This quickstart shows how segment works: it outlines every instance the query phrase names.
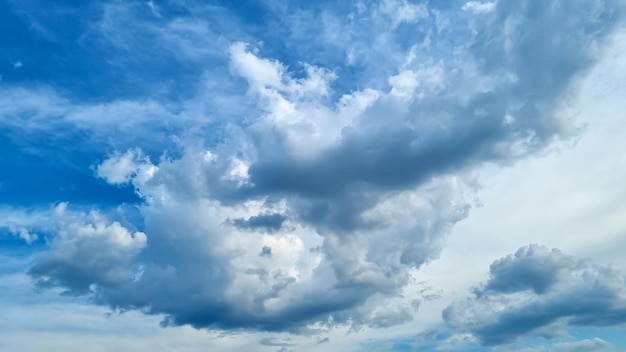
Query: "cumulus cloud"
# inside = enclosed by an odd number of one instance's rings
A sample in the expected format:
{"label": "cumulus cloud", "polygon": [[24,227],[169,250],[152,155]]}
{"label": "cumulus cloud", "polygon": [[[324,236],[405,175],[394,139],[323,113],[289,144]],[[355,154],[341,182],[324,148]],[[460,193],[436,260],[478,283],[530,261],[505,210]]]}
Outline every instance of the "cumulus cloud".
{"label": "cumulus cloud", "polygon": [[29,270],[29,274],[35,279],[35,285],[41,288],[60,287],[64,289],[66,293],[75,295],[84,294],[93,289],[92,284],[101,287],[115,287],[133,279],[131,264],[131,259],[146,246],[147,238],[143,232],[136,231],[132,232],[118,222],[109,220],[95,211],[88,214],[67,212],[67,204],[63,203],[55,207],[53,213],[57,221],[56,236],[51,240],[50,249],[40,255],[35,265]]}
{"label": "cumulus cloud", "polygon": [[[474,290],[474,296],[464,301],[456,302],[444,310],[443,317],[450,326],[459,332],[473,334],[483,345],[499,345],[512,342],[520,338],[535,336],[551,338],[565,335],[569,327],[579,326],[594,327],[614,326],[626,323],[626,287],[624,275],[609,267],[595,264],[565,255],[556,249],[551,250],[537,245],[531,245],[520,249],[514,254],[496,261],[490,266],[490,277],[487,282]],[[601,340],[589,340],[578,343],[555,346],[555,350],[588,350],[590,344],[602,344]]]}
{"label": "cumulus cloud", "polygon": [[[193,175],[206,174],[220,161],[213,159],[194,164],[185,164],[197,158],[191,153],[186,159],[161,164],[151,180],[139,188],[148,203],[141,208],[150,244],[140,254],[151,261],[143,267],[141,278],[118,288],[101,290],[95,299],[99,302],[121,308],[142,307],[148,311],[169,314],[168,324],[191,324],[197,327],[207,326],[260,328],[269,330],[296,329],[315,322],[366,324],[379,327],[405,322],[411,318],[407,310],[391,306],[382,309],[387,303],[386,295],[396,295],[408,278],[407,273],[396,266],[420,265],[442,246],[441,234],[449,229],[450,221],[440,209],[452,212],[453,219],[464,214],[463,208],[456,210],[438,199],[441,194],[425,190],[413,194],[407,201],[407,208],[396,215],[408,220],[400,227],[397,240],[386,239],[389,225],[372,232],[359,231],[347,236],[335,233],[322,234],[306,224],[276,216],[278,220],[286,222],[287,226],[274,228],[270,235],[258,229],[268,226],[265,207],[279,208],[280,204],[254,201],[226,206],[207,199],[211,193],[211,184],[203,184],[200,179],[192,190],[173,188],[181,179],[176,177],[181,169]],[[384,212],[395,211],[390,204],[382,204],[380,209],[374,209],[368,215],[373,221],[386,218]],[[421,246],[406,246],[401,253],[393,254],[413,238],[421,242]],[[438,216],[443,217],[437,222],[422,225],[415,217],[431,221]],[[186,300],[172,304],[170,296],[186,296]],[[157,293],[152,289],[155,284],[160,288]],[[225,310],[229,313],[207,314]],[[248,219],[236,222],[227,219]],[[410,205],[411,199],[417,201],[416,205]],[[384,253],[396,255],[389,259]]]}
{"label": "cumulus cloud", "polygon": [[129,183],[131,178],[139,182],[144,182],[150,179],[154,173],[156,168],[142,152],[138,150],[130,150],[123,154],[118,153],[108,158],[96,168],[96,175],[101,178],[105,179],[109,183],[117,185]]}
{"label": "cumulus cloud", "polygon": [[[222,70],[233,75],[228,79],[245,84],[238,97],[224,105],[248,105],[245,118],[233,119],[213,131],[215,137],[198,140],[198,133],[176,135],[181,152],[152,160],[139,148],[121,149],[95,167],[95,174],[112,185],[131,184],[142,200],[137,209],[141,233],[96,211],[87,214],[58,210],[56,235],[30,272],[39,287],[58,286],[73,294],[91,293],[94,302],[121,310],[138,309],[149,314],[164,314],[163,325],[189,324],[197,328],[318,331],[338,325],[387,327],[411,321],[412,309],[398,300],[410,279],[409,271],[437,258],[453,225],[468,215],[474,186],[466,181],[466,172],[486,163],[505,165],[538,152],[572,132],[571,124],[558,114],[558,109],[572,93],[577,79],[593,64],[597,49],[614,27],[619,14],[616,1],[588,2],[575,6],[565,1],[496,2],[492,10],[480,17],[456,8],[454,14],[439,12],[437,16],[465,16],[454,32],[460,33],[453,43],[439,38],[428,7],[404,1],[374,2],[365,11],[349,11],[354,23],[377,23],[379,15],[392,16],[392,26],[380,37],[367,38],[387,50],[402,48],[402,60],[364,62],[375,68],[377,83],[342,91],[336,82],[344,71],[307,62],[297,67],[263,53],[263,45],[247,44],[237,38],[224,48]],[[493,278],[480,292],[485,298],[494,293],[505,298],[518,293],[540,298],[565,288],[554,284],[583,264],[569,263],[561,254],[533,254],[539,249],[530,249],[518,259],[504,260],[492,268]],[[437,60],[421,60],[418,44],[405,37],[394,37],[404,26],[429,24]],[[498,328],[488,324],[474,329],[473,320],[464,318],[462,306],[454,306],[446,312],[449,324],[477,335],[488,344],[501,342],[488,332]],[[195,113],[187,102],[170,109],[155,103],[154,109],[136,111],[144,115],[153,111],[176,111],[167,115],[177,127]],[[502,341],[543,327],[546,335],[558,320],[533,323],[532,316],[527,324],[509,329]],[[96,106],[66,114],[67,102],[62,103],[60,113],[74,123],[90,123],[83,112],[98,113]],[[591,318],[573,310],[564,317]],[[110,40],[118,44],[113,29],[106,27]],[[101,24],[112,26],[117,22],[110,18]],[[599,278],[609,275],[600,270],[595,275]],[[507,275],[520,279],[508,282]]]}

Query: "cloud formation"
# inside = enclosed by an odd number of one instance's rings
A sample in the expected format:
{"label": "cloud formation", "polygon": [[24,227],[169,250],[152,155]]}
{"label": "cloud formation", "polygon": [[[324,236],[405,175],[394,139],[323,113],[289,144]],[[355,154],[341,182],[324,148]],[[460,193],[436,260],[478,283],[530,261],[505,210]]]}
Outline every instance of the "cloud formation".
{"label": "cloud formation", "polygon": [[30,269],[29,274],[36,279],[34,284],[40,288],[60,287],[65,289],[65,293],[75,295],[85,294],[91,292],[93,284],[99,287],[116,287],[134,279],[129,270],[133,257],[146,246],[147,238],[145,233],[137,231],[132,232],[118,222],[109,220],[98,212],[84,213],[72,213],[67,211],[67,206],[64,202],[53,208],[53,218],[59,229],[48,229],[57,233],[51,241],[49,250],[40,255],[35,265]]}
{"label": "cloud formation", "polygon": [[[499,345],[512,342],[520,338],[534,336],[552,338],[565,335],[569,327],[602,327],[619,325],[626,322],[626,285],[625,276],[610,267],[595,264],[565,255],[556,249],[551,250],[537,245],[520,248],[515,254],[495,261],[490,268],[490,277],[487,282],[474,290],[473,296],[464,301],[456,302],[444,310],[443,317],[450,326],[460,332],[473,334],[483,345]],[[599,340],[584,341],[574,346],[561,346],[563,350],[587,350],[585,346],[599,344]]]}
{"label": "cloud formation", "polygon": [[[49,248],[29,270],[38,287],[60,287],[72,294],[91,294],[95,303],[121,310],[137,309],[150,314],[164,314],[163,326],[188,324],[198,328],[240,329],[309,332],[341,325],[383,328],[411,321],[413,309],[401,299],[411,271],[438,257],[451,227],[468,215],[474,190],[466,173],[486,163],[505,165],[538,153],[557,140],[570,136],[577,129],[559,110],[575,92],[577,79],[592,66],[604,41],[622,17],[619,1],[515,1],[453,3],[450,9],[404,1],[355,2],[337,9],[297,3],[284,7],[269,0],[261,6],[269,19],[290,12],[297,14],[267,26],[268,45],[253,36],[263,31],[251,25],[220,33],[220,15],[237,17],[228,6],[208,7],[196,2],[143,4],[105,3],[86,35],[118,52],[137,52],[137,57],[111,60],[111,65],[129,70],[129,83],[141,78],[155,86],[152,96],[129,92],[106,103],[75,103],[47,90],[0,89],[20,98],[21,104],[3,104],[2,126],[25,133],[43,126],[57,132],[63,128],[99,137],[93,175],[113,188],[131,186],[137,196],[133,222],[116,221],[102,210],[89,213],[60,206],[50,214]],[[492,278],[480,293],[504,298],[522,292],[540,298],[560,290],[563,273],[577,272],[582,264],[532,247],[514,258],[493,264]],[[453,306],[445,313],[450,325],[477,335],[485,344],[497,344],[546,326],[569,316],[572,324],[585,325],[584,307],[551,320],[534,317],[515,322],[498,341],[489,324],[475,328],[471,319],[462,319],[463,306]],[[174,64],[183,73],[168,86],[147,72]],[[297,60],[284,58],[274,46],[280,35]],[[299,44],[292,40],[320,26],[324,30]],[[191,87],[180,84],[195,75],[202,79]],[[596,277],[611,281],[612,276],[597,268]],[[336,26],[345,30],[346,38],[336,39]],[[21,117],[22,123],[9,123],[8,115]],[[141,27],[131,37],[126,25]],[[20,228],[39,226],[24,220]]]}

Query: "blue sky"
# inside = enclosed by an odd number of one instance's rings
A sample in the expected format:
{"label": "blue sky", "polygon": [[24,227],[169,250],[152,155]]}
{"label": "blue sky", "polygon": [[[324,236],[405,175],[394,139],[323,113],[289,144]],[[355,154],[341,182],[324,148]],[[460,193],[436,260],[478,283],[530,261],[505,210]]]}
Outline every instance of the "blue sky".
{"label": "blue sky", "polygon": [[419,1],[408,0],[290,1],[275,0],[217,1],[171,0],[54,2],[0,0],[0,332],[0,350],[170,351],[325,351],[617,351],[625,349],[626,291],[625,231],[626,132],[623,119],[626,70],[625,7],[621,0]]}

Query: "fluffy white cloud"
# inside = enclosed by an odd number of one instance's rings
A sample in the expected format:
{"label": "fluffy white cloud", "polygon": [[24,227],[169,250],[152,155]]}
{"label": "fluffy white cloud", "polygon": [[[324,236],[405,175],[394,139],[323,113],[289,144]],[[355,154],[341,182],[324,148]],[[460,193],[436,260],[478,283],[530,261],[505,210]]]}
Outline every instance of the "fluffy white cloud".
{"label": "fluffy white cloud", "polygon": [[138,150],[130,150],[123,154],[118,153],[113,155],[100,164],[96,169],[96,175],[104,179],[109,183],[117,185],[128,183],[131,179],[143,183],[149,180],[154,174],[156,168],[142,152]]}

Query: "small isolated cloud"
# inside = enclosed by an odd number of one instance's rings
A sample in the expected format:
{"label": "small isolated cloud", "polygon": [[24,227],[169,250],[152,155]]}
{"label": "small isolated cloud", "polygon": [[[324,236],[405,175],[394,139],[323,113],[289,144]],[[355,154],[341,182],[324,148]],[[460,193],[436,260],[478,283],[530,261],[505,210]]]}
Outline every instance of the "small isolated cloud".
{"label": "small isolated cloud", "polygon": [[553,349],[554,352],[591,352],[609,350],[612,346],[611,344],[599,338],[594,338],[592,339],[587,339],[575,342],[566,342],[554,344]]}
{"label": "small isolated cloud", "polygon": [[111,184],[118,185],[129,183],[133,179],[137,179],[141,182],[150,179],[155,172],[155,168],[147,157],[139,150],[130,150],[122,154],[116,153],[97,166],[96,171],[96,175]]}
{"label": "small isolated cloud", "polygon": [[[483,345],[499,345],[513,342],[522,338],[535,336],[551,338],[565,335],[569,327],[579,326],[588,327],[616,326],[626,323],[626,285],[624,275],[609,267],[595,264],[565,255],[555,248],[551,250],[537,245],[531,245],[520,249],[514,254],[496,261],[490,266],[490,278],[486,283],[475,289],[473,297],[452,304],[443,311],[443,316],[448,325],[459,332],[473,334]],[[591,344],[602,344],[601,340],[588,340],[575,344],[562,344],[554,348],[560,351],[583,349]]]}
{"label": "small isolated cloud", "polygon": [[462,7],[463,10],[473,12],[471,13],[479,14],[483,14],[493,12],[496,6],[496,2],[484,2],[474,1],[470,1],[465,3]]}

